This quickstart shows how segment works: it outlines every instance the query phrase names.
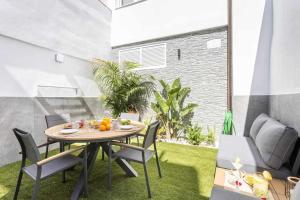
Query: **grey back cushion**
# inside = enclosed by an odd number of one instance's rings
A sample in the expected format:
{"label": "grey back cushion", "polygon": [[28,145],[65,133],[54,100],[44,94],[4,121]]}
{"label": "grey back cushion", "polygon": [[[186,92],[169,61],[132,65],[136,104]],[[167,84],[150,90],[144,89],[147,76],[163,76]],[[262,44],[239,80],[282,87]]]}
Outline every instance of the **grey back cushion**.
{"label": "grey back cushion", "polygon": [[269,116],[263,113],[261,114],[256,118],[252,124],[250,131],[250,133],[249,133],[251,138],[255,141],[258,133],[264,124],[269,118],[270,120]]}
{"label": "grey back cushion", "polygon": [[298,182],[294,188],[291,193],[291,200],[300,200],[300,182]]}
{"label": "grey back cushion", "polygon": [[258,149],[260,153],[262,158],[267,165],[275,169],[279,169],[282,165],[288,161],[294,148],[295,144],[297,140],[298,136],[297,132],[293,129],[285,126],[277,121],[270,118],[262,127],[259,132],[256,138],[255,142]]}

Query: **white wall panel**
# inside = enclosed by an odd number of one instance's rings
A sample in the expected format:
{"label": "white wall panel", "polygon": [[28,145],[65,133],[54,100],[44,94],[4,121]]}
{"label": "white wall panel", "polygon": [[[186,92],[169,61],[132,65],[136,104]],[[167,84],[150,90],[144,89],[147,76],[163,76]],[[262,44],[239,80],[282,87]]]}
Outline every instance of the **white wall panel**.
{"label": "white wall panel", "polygon": [[151,0],[147,0],[136,4],[115,10],[113,13],[112,34],[112,46],[116,46],[146,40],[184,33],[227,25],[227,0]]}
{"label": "white wall panel", "polygon": [[110,56],[110,37],[111,11],[98,0],[41,0],[0,0],[0,34],[21,40],[30,43],[84,59],[88,59],[96,57],[107,58]]}

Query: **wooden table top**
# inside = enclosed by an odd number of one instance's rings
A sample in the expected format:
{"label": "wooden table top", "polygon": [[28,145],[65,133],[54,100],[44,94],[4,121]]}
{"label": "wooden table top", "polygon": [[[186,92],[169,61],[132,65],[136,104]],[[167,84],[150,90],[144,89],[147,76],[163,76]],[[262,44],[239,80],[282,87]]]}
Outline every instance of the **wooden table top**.
{"label": "wooden table top", "polygon": [[60,141],[81,142],[94,142],[109,141],[115,139],[127,137],[141,131],[145,128],[145,126],[142,122],[131,121],[131,125],[135,126],[134,127],[133,129],[127,130],[118,130],[100,131],[100,130],[87,127],[80,128],[78,132],[70,134],[63,134],[59,132],[64,129],[65,125],[66,124],[59,125],[49,128],[45,130],[45,133],[49,138]]}
{"label": "wooden table top", "polygon": [[[274,179],[274,177],[270,183],[269,190],[269,199],[267,200],[285,200],[289,199],[285,196],[285,182],[284,180]],[[224,189],[233,190],[233,189],[225,187],[224,185],[225,181],[225,174],[226,170],[229,171],[229,170],[221,168],[216,168],[215,178],[214,183],[214,185],[217,185],[223,187]],[[244,194],[247,195],[253,196],[253,194],[245,193],[246,192],[241,192],[237,190],[234,190],[235,192],[239,192]]]}

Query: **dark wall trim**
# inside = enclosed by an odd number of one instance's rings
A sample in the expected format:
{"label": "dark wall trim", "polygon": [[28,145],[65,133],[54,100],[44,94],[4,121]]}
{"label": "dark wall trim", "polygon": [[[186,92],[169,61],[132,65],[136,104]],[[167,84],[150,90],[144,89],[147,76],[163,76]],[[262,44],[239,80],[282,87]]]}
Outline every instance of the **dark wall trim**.
{"label": "dark wall trim", "polygon": [[227,25],[224,26],[220,26],[207,29],[200,30],[188,32],[178,34],[170,35],[168,36],[155,38],[147,40],[137,42],[122,44],[123,45],[112,46],[112,49],[114,49],[129,46],[142,45],[140,44],[156,42],[161,40],[165,40],[172,39],[180,37],[185,37],[188,35],[192,35],[207,34],[213,32],[220,32],[228,29]]}
{"label": "dark wall trim", "polygon": [[228,17],[227,36],[227,91],[227,109],[232,111],[232,84],[233,80],[232,79],[233,75],[232,68],[232,30],[232,0],[228,0]]}

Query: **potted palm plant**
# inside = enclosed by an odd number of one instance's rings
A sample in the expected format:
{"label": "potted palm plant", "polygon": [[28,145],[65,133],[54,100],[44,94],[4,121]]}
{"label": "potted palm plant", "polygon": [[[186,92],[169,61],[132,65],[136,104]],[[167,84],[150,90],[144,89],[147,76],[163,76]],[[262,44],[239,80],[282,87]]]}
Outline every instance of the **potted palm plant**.
{"label": "potted palm plant", "polygon": [[101,98],[106,108],[111,109],[113,117],[117,117],[123,112],[134,112],[138,113],[142,115],[149,107],[149,99],[155,89],[155,85],[151,79],[144,75],[139,74],[131,70],[140,66],[136,63],[130,62],[124,62],[122,67],[117,63],[109,61],[105,61],[100,59],[96,59],[92,61],[93,70],[93,74],[96,82],[102,93]]}

